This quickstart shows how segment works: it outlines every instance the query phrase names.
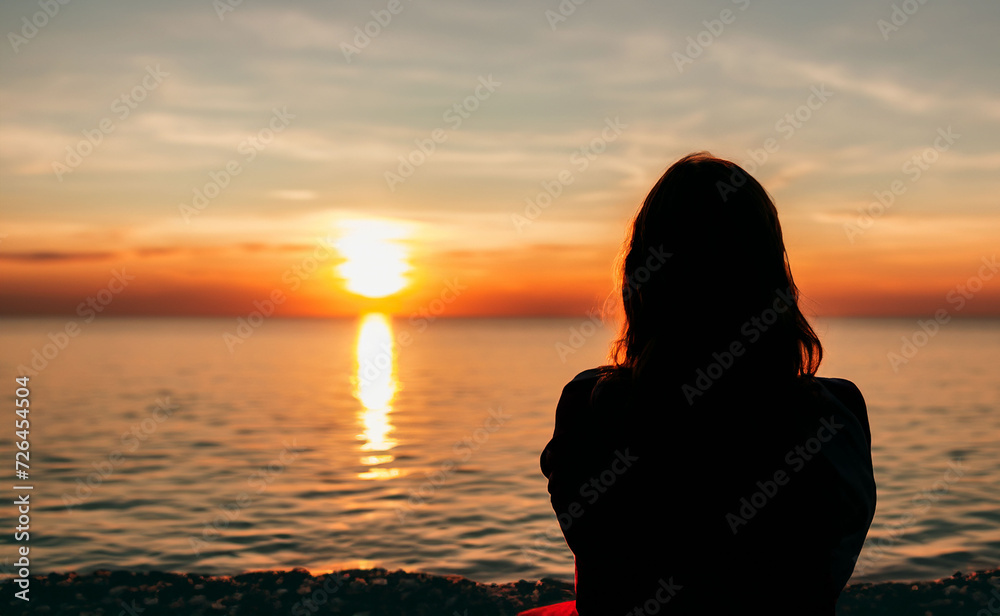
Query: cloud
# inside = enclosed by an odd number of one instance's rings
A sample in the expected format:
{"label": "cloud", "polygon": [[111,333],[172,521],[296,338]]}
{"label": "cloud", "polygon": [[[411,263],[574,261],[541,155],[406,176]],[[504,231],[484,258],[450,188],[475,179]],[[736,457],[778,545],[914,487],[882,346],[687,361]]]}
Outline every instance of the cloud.
{"label": "cloud", "polygon": [[105,260],[117,257],[120,253],[110,252],[52,252],[45,251],[41,252],[16,252],[0,253],[0,260],[16,261],[34,263],[46,263],[70,261],[84,261]]}
{"label": "cloud", "polygon": [[936,113],[959,113],[966,118],[971,113],[993,120],[1000,120],[1000,109],[991,93],[967,87],[959,91],[952,89],[931,89],[914,83],[916,79],[904,73],[861,69],[859,59],[854,57],[854,66],[843,59],[829,60],[812,59],[800,49],[787,48],[772,42],[736,33],[732,35],[732,44],[714,48],[708,62],[717,62],[730,76],[758,87],[800,87],[804,83],[825,84],[837,93],[848,93],[857,95],[879,104],[889,111],[921,115]]}
{"label": "cloud", "polygon": [[313,200],[317,198],[317,194],[314,190],[298,189],[284,189],[280,190],[269,191],[268,195],[277,199],[284,200],[302,201],[307,200]]}
{"label": "cloud", "polygon": [[318,50],[330,52],[339,52],[341,40],[349,40],[353,32],[346,19],[330,19],[328,15],[320,15],[318,11],[311,14],[295,9],[259,8],[247,5],[230,13],[225,16],[225,26],[234,28],[253,37],[267,48],[282,50]]}

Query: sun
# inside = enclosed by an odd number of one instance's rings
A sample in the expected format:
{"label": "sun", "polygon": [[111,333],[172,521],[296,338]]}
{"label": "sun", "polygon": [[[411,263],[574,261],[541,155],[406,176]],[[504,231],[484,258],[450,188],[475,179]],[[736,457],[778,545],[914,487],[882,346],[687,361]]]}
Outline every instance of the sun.
{"label": "sun", "polygon": [[341,225],[342,237],[334,244],[345,260],[337,269],[339,275],[344,279],[346,290],[368,298],[380,298],[389,296],[405,288],[409,282],[406,275],[412,268],[408,261],[408,250],[403,242],[409,235],[409,228],[401,222],[381,219],[345,220]]}

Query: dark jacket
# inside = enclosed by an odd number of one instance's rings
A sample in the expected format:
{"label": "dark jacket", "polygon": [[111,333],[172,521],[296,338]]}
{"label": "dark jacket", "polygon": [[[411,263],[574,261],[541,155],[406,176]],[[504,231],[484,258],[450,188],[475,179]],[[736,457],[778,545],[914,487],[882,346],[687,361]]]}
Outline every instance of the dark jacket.
{"label": "dark jacket", "polygon": [[581,615],[633,613],[708,614],[760,605],[769,614],[833,614],[836,599],[849,578],[874,514],[875,490],[870,450],[871,437],[863,395],[851,381],[818,377],[779,383],[754,381],[720,388],[693,402],[665,381],[661,390],[638,394],[626,379],[601,377],[603,370],[586,370],[567,384],[557,405],[554,435],[542,453],[541,464],[559,523],[577,562],[577,609]]}

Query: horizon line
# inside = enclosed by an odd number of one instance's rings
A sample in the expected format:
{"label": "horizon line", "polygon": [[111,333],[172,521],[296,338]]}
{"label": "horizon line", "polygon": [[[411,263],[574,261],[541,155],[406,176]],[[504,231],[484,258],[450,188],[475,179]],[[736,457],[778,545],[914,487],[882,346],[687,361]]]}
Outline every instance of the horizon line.
{"label": "horizon line", "polygon": [[[561,319],[585,317],[601,311],[595,309],[584,312],[510,314],[506,313],[478,314],[434,315],[433,320],[484,319]],[[417,318],[428,319],[428,316],[417,312],[407,314],[376,310],[371,310],[350,314],[328,315],[273,315],[264,317],[270,320],[328,320],[355,319],[368,314],[381,314],[396,319]],[[247,318],[249,314],[175,314],[129,313],[100,315],[100,320],[115,319],[218,319]],[[934,318],[933,314],[912,312],[914,313],[864,313],[818,314],[805,315],[807,318],[830,319],[875,319]],[[73,320],[82,319],[82,315],[62,313],[34,314],[18,313],[0,314],[0,320],[53,319],[66,319]],[[950,315],[950,320],[985,320],[1000,319],[1000,313],[967,313]]]}

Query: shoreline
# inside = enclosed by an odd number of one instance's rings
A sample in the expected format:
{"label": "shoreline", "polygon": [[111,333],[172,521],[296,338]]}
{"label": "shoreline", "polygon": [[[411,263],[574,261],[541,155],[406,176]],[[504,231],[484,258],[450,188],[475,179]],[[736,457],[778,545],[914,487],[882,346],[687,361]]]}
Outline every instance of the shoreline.
{"label": "shoreline", "polygon": [[[257,615],[288,614],[295,616],[328,613],[362,616],[393,615],[513,615],[526,609],[574,599],[572,582],[550,579],[497,583],[480,583],[455,575],[439,575],[379,569],[348,569],[314,576],[304,569],[284,571],[260,571],[224,576],[147,571],[101,570],[79,576],[74,572],[30,576],[29,603],[13,597],[20,588],[9,576],[0,580],[0,611],[8,615],[32,614],[131,615],[138,616]],[[934,581],[863,583],[847,586],[838,603],[837,614],[913,614],[940,616],[954,615],[1000,614],[988,605],[1000,606],[1000,568],[955,575]]]}

